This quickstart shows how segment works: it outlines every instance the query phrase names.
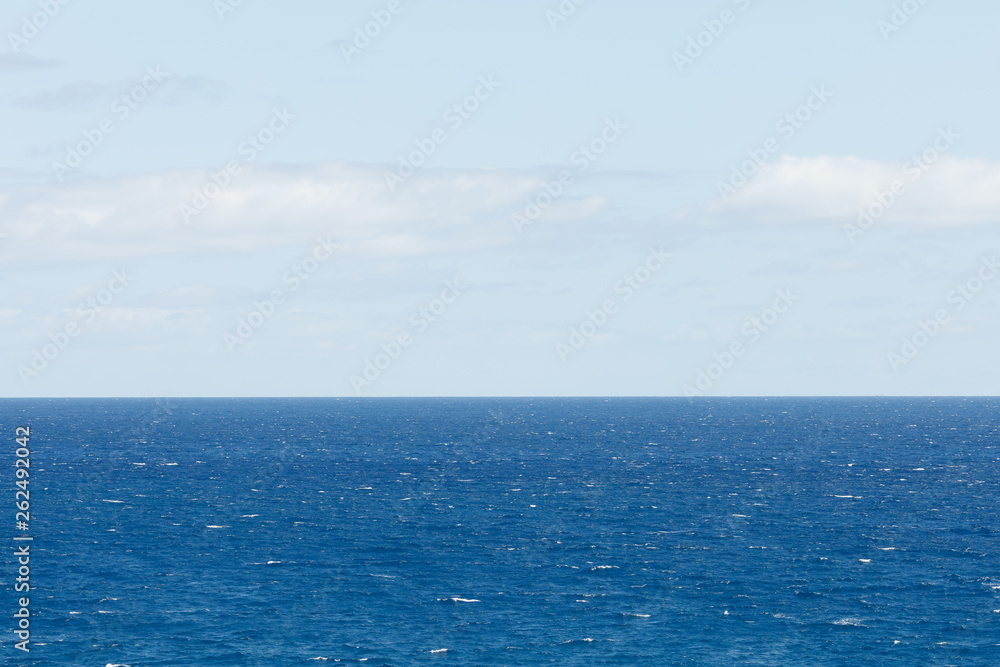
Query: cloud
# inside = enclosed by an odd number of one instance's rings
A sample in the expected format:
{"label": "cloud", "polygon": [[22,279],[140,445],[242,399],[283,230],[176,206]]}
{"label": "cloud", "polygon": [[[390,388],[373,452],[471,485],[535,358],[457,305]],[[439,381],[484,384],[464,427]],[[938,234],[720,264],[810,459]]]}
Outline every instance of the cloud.
{"label": "cloud", "polygon": [[[83,106],[101,103],[109,105],[116,99],[136,86],[141,85],[142,76],[105,83],[88,81],[74,82],[49,90],[44,90],[14,98],[9,101],[10,106],[37,110],[55,110],[76,109]],[[228,85],[221,80],[199,75],[171,75],[164,82],[161,89],[154,98],[159,104],[172,105],[192,99],[204,99],[214,102],[219,101],[228,91]]]}
{"label": "cloud", "polygon": [[50,90],[45,90],[35,93],[15,98],[10,101],[11,106],[31,109],[42,110],[73,108],[92,104],[99,101],[109,99],[123,89],[123,84],[102,84],[94,82],[75,82]]}
{"label": "cloud", "polygon": [[[858,217],[859,209],[878,208],[880,200],[888,206],[880,218],[889,221],[944,225],[1000,222],[1000,163],[945,155],[922,168],[913,162],[898,164],[847,157],[794,157],[785,155],[776,163],[764,165],[751,181],[731,195],[725,202],[715,201],[704,209],[709,218],[767,222],[850,221]],[[890,191],[895,181],[897,186],[895,195]]]}
{"label": "cloud", "polygon": [[60,61],[23,54],[7,53],[0,53],[0,72],[12,72],[38,69],[59,66]]}
{"label": "cloud", "polygon": [[164,82],[162,95],[158,99],[161,104],[175,104],[194,99],[206,100],[212,102],[220,102],[230,91],[228,84],[222,80],[200,75],[173,75]]}
{"label": "cloud", "polygon": [[[523,204],[524,199],[541,188],[541,179],[521,173],[481,170],[427,172],[416,174],[393,193],[386,187],[382,168],[338,162],[303,166],[245,166],[205,209],[185,223],[180,211],[181,204],[193,205],[195,193],[211,182],[211,171],[195,170],[108,179],[86,179],[0,187],[0,226],[9,236],[5,244],[29,247],[52,260],[62,257],[103,260],[207,251],[242,253],[305,242],[316,235],[329,235],[351,246],[359,256],[400,259],[457,253],[509,244],[518,238],[508,215]],[[568,212],[592,211],[588,200],[566,196],[549,210],[554,225]]]}

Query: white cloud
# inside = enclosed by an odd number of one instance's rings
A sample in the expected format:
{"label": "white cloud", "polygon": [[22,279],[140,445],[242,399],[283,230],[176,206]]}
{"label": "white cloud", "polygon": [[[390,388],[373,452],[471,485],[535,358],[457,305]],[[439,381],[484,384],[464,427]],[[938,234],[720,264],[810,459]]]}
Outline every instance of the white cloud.
{"label": "white cloud", "polygon": [[[141,76],[122,79],[113,82],[77,81],[65,84],[53,89],[44,89],[17,97],[9,98],[7,103],[11,106],[34,110],[76,110],[88,105],[111,105],[115,99],[142,83],[144,71]],[[154,98],[161,104],[177,104],[189,99],[205,99],[218,102],[228,91],[228,86],[224,81],[200,75],[180,75],[171,73],[163,82],[162,89]],[[0,55],[0,71],[3,70],[5,60]]]}
{"label": "white cloud", "polygon": [[2,53],[0,56],[0,72],[10,72],[32,70],[42,68],[54,67],[60,64],[59,61],[51,59],[32,56],[27,54],[9,53]]}
{"label": "white cloud", "polygon": [[941,225],[1000,222],[1000,163],[945,155],[921,172],[913,163],[901,164],[858,159],[853,157],[794,157],[785,155],[776,163],[764,165],[755,177],[723,202],[717,200],[705,209],[710,217],[768,222],[831,221],[853,221],[858,215],[858,209],[878,201],[877,194],[887,192],[896,180],[903,188],[889,207],[883,220]]}
{"label": "white cloud", "polygon": [[[301,167],[245,166],[207,207],[185,224],[180,212],[181,204],[191,204],[196,190],[211,182],[205,170],[105,179],[73,179],[66,182],[9,186],[0,191],[0,227],[9,235],[6,244],[32,248],[43,257],[105,260],[202,251],[248,252],[286,244],[300,244],[314,235],[329,234],[364,255],[392,257],[460,252],[510,243],[517,239],[508,215],[541,186],[541,178],[516,173],[482,170],[455,172],[428,171],[414,176],[392,193],[386,187],[381,167],[337,163]],[[549,211],[555,221],[565,212],[578,214],[593,209],[594,203],[567,197]]]}

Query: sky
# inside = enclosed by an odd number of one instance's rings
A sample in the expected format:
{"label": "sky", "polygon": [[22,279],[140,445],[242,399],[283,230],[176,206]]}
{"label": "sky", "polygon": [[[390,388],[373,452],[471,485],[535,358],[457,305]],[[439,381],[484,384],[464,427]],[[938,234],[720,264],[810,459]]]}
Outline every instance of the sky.
{"label": "sky", "polygon": [[28,0],[9,0],[0,11],[0,108],[5,149],[0,153],[0,395],[10,397],[161,396],[614,396],[997,395],[1000,253],[999,4],[984,0],[655,2],[638,0],[273,2],[262,0]]}

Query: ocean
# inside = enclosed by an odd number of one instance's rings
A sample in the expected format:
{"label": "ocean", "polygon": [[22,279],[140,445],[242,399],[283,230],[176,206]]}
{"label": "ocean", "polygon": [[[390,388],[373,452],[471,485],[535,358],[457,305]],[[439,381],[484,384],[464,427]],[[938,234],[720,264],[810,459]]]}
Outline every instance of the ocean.
{"label": "ocean", "polygon": [[[0,401],[0,425],[8,436],[4,485],[8,490],[3,567],[4,665],[230,665],[626,665],[889,666],[1000,665],[1000,424],[997,398],[841,398],[671,399],[573,399],[41,399]],[[31,591],[15,593],[15,428],[30,425]],[[30,595],[30,653],[15,649],[14,612],[22,595]]]}

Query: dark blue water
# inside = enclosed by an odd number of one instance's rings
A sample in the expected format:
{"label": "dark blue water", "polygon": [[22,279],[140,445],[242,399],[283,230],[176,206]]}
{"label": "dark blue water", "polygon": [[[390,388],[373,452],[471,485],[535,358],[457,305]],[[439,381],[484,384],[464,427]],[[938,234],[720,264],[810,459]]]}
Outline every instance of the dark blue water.
{"label": "dark blue water", "polygon": [[[13,536],[13,429],[28,422],[32,428],[32,653],[12,649],[13,632],[4,629],[4,664],[45,665],[420,665],[1000,665],[1000,424],[997,399],[614,399],[310,400],[9,400],[0,402],[0,427],[11,445],[4,455],[9,504],[2,535]],[[14,608],[12,541],[5,536],[2,611],[9,620]]]}

